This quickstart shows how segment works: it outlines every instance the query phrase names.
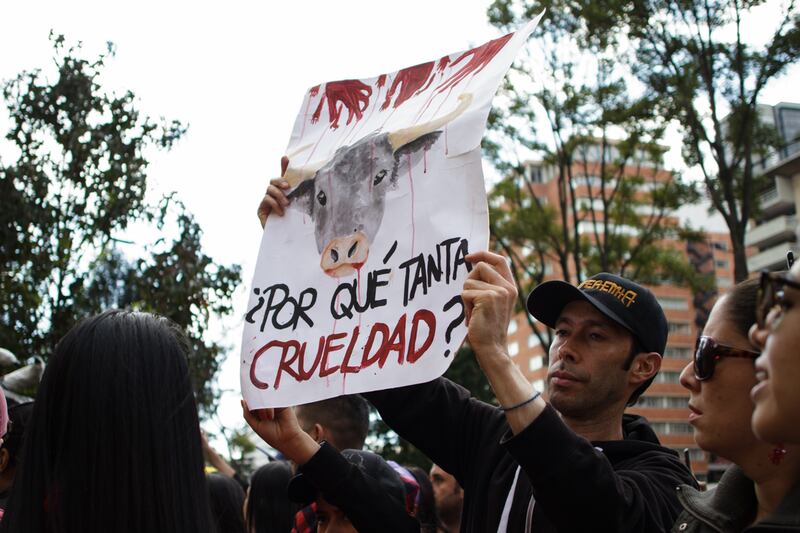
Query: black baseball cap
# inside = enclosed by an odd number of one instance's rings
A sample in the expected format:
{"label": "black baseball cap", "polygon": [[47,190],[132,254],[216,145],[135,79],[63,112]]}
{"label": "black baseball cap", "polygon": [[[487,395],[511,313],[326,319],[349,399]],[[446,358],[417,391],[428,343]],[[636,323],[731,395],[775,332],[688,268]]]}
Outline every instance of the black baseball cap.
{"label": "black baseball cap", "polygon": [[[381,491],[388,495],[402,508],[406,509],[405,487],[399,475],[381,456],[365,450],[346,449],[341,452],[342,456],[361,470],[366,475],[377,481]],[[302,472],[302,466],[301,471],[290,480],[288,487],[288,496],[291,501],[306,506],[315,500],[319,491]]]}
{"label": "black baseball cap", "polygon": [[527,309],[536,319],[552,329],[565,306],[572,301],[587,301],[603,314],[632,333],[644,350],[648,352],[655,352],[663,356],[666,345],[668,333],[667,321],[662,308],[650,290],[625,278],[608,273],[599,273],[584,281],[576,287],[563,281],[555,280],[542,283],[533,289],[527,299]]}

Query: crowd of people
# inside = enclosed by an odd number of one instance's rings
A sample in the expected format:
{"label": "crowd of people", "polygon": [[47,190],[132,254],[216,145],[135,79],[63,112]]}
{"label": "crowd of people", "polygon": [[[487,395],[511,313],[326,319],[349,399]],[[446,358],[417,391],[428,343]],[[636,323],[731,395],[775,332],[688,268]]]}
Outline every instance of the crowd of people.
{"label": "crowd of people", "polygon": [[[292,408],[251,410],[242,402],[243,417],[259,437],[280,452],[280,459],[266,464],[246,479],[213,450],[201,432],[187,365],[189,346],[181,330],[164,318],[145,313],[113,310],[80,321],[59,343],[49,360],[34,402],[0,407],[0,532],[409,532],[721,532],[800,531],[800,430],[793,411],[800,403],[800,265],[741,283],[718,299],[696,344],[694,359],[681,373],[681,384],[690,392],[689,417],[698,446],[732,462],[715,489],[702,490],[678,453],[662,445],[645,419],[625,412],[646,390],[660,370],[668,335],[667,318],[649,289],[622,277],[600,272],[576,286],[553,280],[537,286],[526,299],[527,312],[555,332],[549,353],[546,399],[531,385],[508,354],[505,337],[518,295],[506,259],[486,251],[467,256],[473,267],[462,288],[470,343],[496,397],[497,405],[479,402],[464,388],[442,377],[422,384],[329,399]],[[412,443],[434,463],[429,472],[388,461],[364,448],[369,426],[369,402],[400,437]],[[286,182],[274,179],[258,211],[263,224],[269,212],[284,213]]]}

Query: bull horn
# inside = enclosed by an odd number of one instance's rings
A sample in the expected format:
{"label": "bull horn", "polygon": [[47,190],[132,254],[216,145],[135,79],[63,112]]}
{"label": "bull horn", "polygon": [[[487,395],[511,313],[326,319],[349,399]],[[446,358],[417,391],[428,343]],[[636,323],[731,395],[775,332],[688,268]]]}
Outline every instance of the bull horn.
{"label": "bull horn", "polygon": [[292,189],[304,181],[314,176],[318,170],[323,167],[326,161],[321,161],[298,168],[293,168],[289,167],[284,174],[283,177],[289,184]]}
{"label": "bull horn", "polygon": [[455,109],[442,117],[436,118],[428,122],[405,128],[399,130],[388,134],[388,139],[393,151],[395,151],[402,147],[426,134],[434,132],[452,121],[463,113],[469,106],[472,102],[473,97],[471,93],[462,93],[458,99],[459,103]]}

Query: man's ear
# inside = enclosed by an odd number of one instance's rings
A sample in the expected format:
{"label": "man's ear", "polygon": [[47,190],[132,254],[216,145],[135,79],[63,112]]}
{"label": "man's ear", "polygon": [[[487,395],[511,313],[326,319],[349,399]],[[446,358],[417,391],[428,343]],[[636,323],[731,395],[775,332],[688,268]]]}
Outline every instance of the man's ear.
{"label": "man's ear", "polygon": [[662,361],[662,357],[657,352],[643,352],[636,355],[633,360],[630,368],[629,377],[629,382],[635,388],[657,374],[660,369]]}
{"label": "man's ear", "polygon": [[315,423],[311,431],[311,436],[318,444],[325,439],[325,430],[323,426],[318,423]]}
{"label": "man's ear", "polygon": [[0,449],[0,473],[5,472],[9,465],[10,461],[10,455],[7,449],[3,448],[5,449]]}

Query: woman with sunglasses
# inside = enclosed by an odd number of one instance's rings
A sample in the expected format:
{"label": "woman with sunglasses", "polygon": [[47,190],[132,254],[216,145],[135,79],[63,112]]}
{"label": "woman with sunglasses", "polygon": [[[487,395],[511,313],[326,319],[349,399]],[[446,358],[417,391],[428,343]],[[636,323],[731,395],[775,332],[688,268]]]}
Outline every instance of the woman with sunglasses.
{"label": "woman with sunglasses", "polygon": [[800,408],[800,262],[796,262],[788,273],[761,273],[757,325],[751,329],[751,339],[756,346],[760,346],[763,352],[756,365],[758,383],[751,393],[756,406],[752,420],[753,430],[765,441],[800,444],[800,424],[797,419]]}
{"label": "woman with sunglasses", "polygon": [[755,532],[765,530],[794,531],[792,518],[775,514],[781,501],[800,478],[800,448],[785,455],[776,455],[775,447],[760,440],[753,434],[750,423],[754,407],[749,392],[756,382],[754,362],[758,355],[748,340],[748,332],[754,320],[758,286],[757,279],[740,283],[716,302],[696,346],[694,361],[685,367],[681,375],[681,384],[690,391],[689,422],[694,428],[694,438],[701,448],[733,462],[715,489],[702,493],[686,485],[679,487],[679,498],[685,509],[672,530],[678,532]]}

